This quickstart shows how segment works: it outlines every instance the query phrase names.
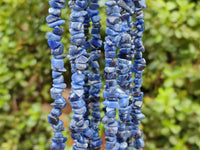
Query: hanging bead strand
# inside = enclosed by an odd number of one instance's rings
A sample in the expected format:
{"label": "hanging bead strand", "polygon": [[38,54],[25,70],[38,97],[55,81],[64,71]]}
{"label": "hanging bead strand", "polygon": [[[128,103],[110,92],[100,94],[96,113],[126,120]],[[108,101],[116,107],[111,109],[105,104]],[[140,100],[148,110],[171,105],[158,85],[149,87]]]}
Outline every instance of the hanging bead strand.
{"label": "hanging bead strand", "polygon": [[66,145],[65,143],[67,140],[67,138],[63,137],[62,131],[64,131],[63,122],[62,120],[59,120],[59,117],[62,113],[61,109],[62,109],[66,106],[66,102],[63,96],[62,97],[62,93],[66,87],[66,85],[64,82],[64,78],[61,72],[65,72],[66,70],[64,67],[64,63],[63,59],[67,56],[63,55],[62,55],[64,47],[61,41],[62,37],[61,36],[64,32],[64,30],[59,26],[64,24],[66,22],[60,18],[61,14],[61,8],[65,8],[65,4],[66,0],[52,0],[48,3],[53,7],[49,8],[49,14],[50,14],[46,19],[47,23],[50,28],[54,28],[52,34],[51,32],[47,33],[48,40],[48,44],[51,49],[51,53],[53,57],[51,61],[52,72],[53,82],[53,86],[50,91],[51,91],[51,97],[56,100],[51,104],[53,108],[48,116],[48,121],[54,129],[54,136],[56,136],[52,138],[53,143],[51,145],[51,150],[64,150]]}
{"label": "hanging bead strand", "polygon": [[[123,133],[120,138],[118,138],[121,143],[121,149],[125,149],[126,150],[131,149],[131,147],[133,147],[132,135],[131,130],[132,132],[132,125],[133,125],[130,113],[132,107],[131,92],[132,86],[133,88],[132,81],[133,83],[131,68],[132,64],[132,60],[134,56],[134,51],[132,51],[132,45],[130,32],[133,27],[132,17],[134,13],[134,4],[132,0],[119,0],[118,3],[121,8],[122,8],[121,15],[122,24],[123,30],[124,31],[121,35],[120,44],[119,42],[121,49],[119,50],[118,59],[118,84],[122,90],[126,93],[126,96],[130,95],[129,96],[129,104],[127,104],[123,107],[120,107],[119,112],[119,116],[124,116],[122,120],[121,118],[123,117],[119,117],[121,121],[120,122],[119,126],[119,130],[123,131],[124,135]],[[122,127],[123,124],[123,129]]]}
{"label": "hanging bead strand", "polygon": [[[117,64],[118,80],[119,90],[117,91],[120,91],[119,96],[119,107],[120,105],[119,112],[118,132],[118,142],[120,143],[120,147],[119,150],[127,150],[128,146],[127,139],[130,135],[131,134],[130,130],[128,131],[127,123],[129,118],[130,109],[129,102],[130,96],[129,98],[130,91],[129,89],[131,88],[132,84],[131,59],[132,61],[131,44],[131,36],[127,33],[130,29],[129,23],[129,19],[131,8],[127,5],[125,1],[121,0],[119,0],[118,3],[122,10],[121,12],[121,16],[122,32],[119,37],[117,41],[117,46],[121,48],[120,49],[118,55],[118,66]],[[129,127],[130,129],[130,124]]]}
{"label": "hanging bead strand", "polygon": [[[89,78],[90,71],[88,70],[89,68],[89,64],[88,66],[85,70],[84,72],[85,78],[84,94],[84,100],[86,104],[86,108],[87,110],[84,116],[85,120],[88,120],[90,124],[89,116],[90,114],[90,108],[89,103],[90,105],[89,94],[90,96],[89,92],[91,85],[90,87]],[[89,32],[90,22],[90,18],[88,14],[88,12],[85,16],[84,25],[83,23],[84,28],[85,40],[84,48],[85,48],[88,54],[89,57],[89,46],[90,48],[89,39]],[[85,10],[86,11],[88,10],[88,6]],[[89,3],[89,0],[88,1]]]}
{"label": "hanging bead strand", "polygon": [[134,150],[142,150],[142,146],[143,148],[145,145],[142,136],[142,132],[139,128],[140,124],[140,120],[145,118],[145,116],[146,115],[142,114],[141,109],[143,103],[142,100],[143,96],[143,92],[140,91],[140,89],[142,85],[142,73],[145,67],[146,67],[146,63],[144,58],[142,58],[142,52],[146,51],[145,50],[142,41],[143,32],[145,28],[144,25],[144,14],[142,10],[144,8],[146,8],[145,0],[134,0],[134,4],[135,6],[134,10],[135,18],[136,21],[134,23],[136,30],[133,30],[129,33],[133,36],[134,48],[134,59],[135,57],[134,63],[132,69],[132,71],[135,75],[134,84],[135,84],[132,92],[133,96],[133,102],[132,109],[131,113],[133,121],[133,129],[132,131],[134,139]]}
{"label": "hanging bead strand", "polygon": [[122,32],[122,28],[120,24],[121,20],[120,19],[120,15],[121,9],[118,5],[116,0],[108,0],[105,4],[108,6],[106,10],[107,10],[107,23],[106,21],[107,27],[106,32],[107,36],[105,39],[104,47],[105,53],[105,59],[106,65],[104,70],[105,76],[104,74],[105,80],[105,90],[103,91],[103,95],[105,100],[103,103],[106,107],[105,117],[104,117],[102,121],[105,125],[105,135],[106,145],[105,143],[106,150],[115,150],[119,149],[119,143],[118,143],[116,135],[118,131],[118,123],[115,119],[116,113],[116,109],[120,108],[119,107],[119,104],[117,100],[118,99],[117,90],[117,80],[116,82],[117,75],[116,70],[117,60],[115,59],[116,53],[116,37]]}
{"label": "hanging bead strand", "polygon": [[98,3],[98,0],[91,0],[90,7],[89,5],[88,12],[90,19],[91,17],[92,25],[92,32],[91,30],[92,37],[90,41],[90,47],[91,49],[89,66],[90,65],[92,71],[89,75],[90,85],[91,85],[89,93],[90,94],[89,98],[92,106],[92,110],[91,127],[93,130],[93,135],[92,140],[90,143],[90,150],[100,150],[101,148],[102,143],[103,143],[99,135],[99,125],[101,121],[100,108],[100,102],[99,104],[100,96],[100,90],[102,87],[101,79],[101,75],[99,69],[99,65],[98,61],[101,56],[101,52],[99,49],[102,45],[101,36],[100,38],[100,33],[101,23],[100,25],[101,17],[100,18],[99,13],[98,9],[99,7]]}
{"label": "hanging bead strand", "polygon": [[69,52],[69,56],[71,65],[72,75],[72,92],[70,92],[69,100],[70,100],[72,108],[73,113],[74,112],[70,126],[71,133],[71,137],[74,139],[73,150],[87,150],[88,148],[89,143],[89,139],[91,139],[93,134],[92,130],[89,127],[89,120],[85,120],[84,115],[85,117],[86,109],[86,104],[84,100],[85,75],[85,70],[87,70],[88,66],[89,56],[87,53],[84,45],[86,42],[84,31],[84,27],[85,17],[87,14],[86,7],[87,9],[88,4],[87,0],[76,0],[74,1],[70,1],[69,4],[72,9],[70,19],[71,23],[70,24],[70,31],[71,35],[70,39],[72,44],[70,47]]}

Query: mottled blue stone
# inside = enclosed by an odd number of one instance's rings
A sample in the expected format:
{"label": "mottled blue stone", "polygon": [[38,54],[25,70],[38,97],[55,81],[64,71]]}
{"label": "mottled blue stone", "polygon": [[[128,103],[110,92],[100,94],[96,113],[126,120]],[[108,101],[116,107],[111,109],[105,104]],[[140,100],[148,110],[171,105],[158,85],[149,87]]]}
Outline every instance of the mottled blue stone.
{"label": "mottled blue stone", "polygon": [[65,8],[65,4],[63,3],[57,2],[53,0],[49,1],[49,4],[54,8],[61,8],[59,9],[64,8]]}
{"label": "mottled blue stone", "polygon": [[99,15],[99,11],[97,10],[88,9],[87,12],[88,10],[88,15],[91,17],[98,15]]}
{"label": "mottled blue stone", "polygon": [[62,37],[58,35],[54,34],[50,32],[47,33],[47,38],[50,40],[57,41],[61,41]]}
{"label": "mottled blue stone", "polygon": [[83,9],[85,9],[87,7],[88,3],[86,0],[80,1],[82,0],[77,0],[77,3],[76,4]]}
{"label": "mottled blue stone", "polygon": [[95,3],[91,2],[89,8],[95,10],[99,8],[99,4],[97,3]]}
{"label": "mottled blue stone", "polygon": [[119,106],[118,102],[114,101],[104,101],[103,104],[104,105],[110,108],[119,108]]}
{"label": "mottled blue stone", "polygon": [[65,32],[64,31],[61,27],[57,26],[55,28],[54,26],[53,33],[57,35],[61,35]]}
{"label": "mottled blue stone", "polygon": [[91,18],[91,19],[93,23],[97,23],[97,22],[101,21],[101,17],[98,15],[96,15]]}
{"label": "mottled blue stone", "polygon": [[60,144],[56,143],[53,142],[51,145],[51,150],[64,150],[66,145],[65,143],[58,143]]}
{"label": "mottled blue stone", "polygon": [[81,107],[85,106],[85,102],[82,100],[77,100],[79,101],[75,101],[71,102],[71,107],[76,109],[80,109]]}
{"label": "mottled blue stone", "polygon": [[61,16],[61,9],[51,8],[48,9],[49,14],[56,16],[59,16],[57,17]]}
{"label": "mottled blue stone", "polygon": [[51,88],[50,92],[51,90],[51,96],[53,99],[57,99],[61,97],[62,97],[62,95],[63,89],[52,87],[54,88]]}
{"label": "mottled blue stone", "polygon": [[69,27],[74,29],[77,30],[82,30],[83,28],[83,23],[81,22],[71,22],[69,26]]}
{"label": "mottled blue stone", "polygon": [[53,108],[51,111],[51,113],[54,117],[55,116],[59,117],[62,113],[61,109],[57,108]]}
{"label": "mottled blue stone", "polygon": [[146,1],[144,0],[133,0],[136,7],[137,9],[137,7],[142,8],[146,8]]}
{"label": "mottled blue stone", "polygon": [[57,48],[62,44],[61,41],[58,41],[48,40],[48,44],[51,49],[56,49]]}
{"label": "mottled blue stone", "polygon": [[60,119],[56,116],[54,116],[50,114],[48,116],[48,122],[51,124],[58,124],[59,120]]}
{"label": "mottled blue stone", "polygon": [[53,15],[50,15],[46,17],[46,22],[50,24],[51,23],[56,21],[61,20],[61,18]]}

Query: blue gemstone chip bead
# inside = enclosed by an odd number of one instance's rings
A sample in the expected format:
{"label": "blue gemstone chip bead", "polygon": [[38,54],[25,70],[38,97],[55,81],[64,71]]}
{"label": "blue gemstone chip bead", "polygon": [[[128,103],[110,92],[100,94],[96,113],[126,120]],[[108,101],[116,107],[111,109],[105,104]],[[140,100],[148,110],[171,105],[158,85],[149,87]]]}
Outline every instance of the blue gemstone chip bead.
{"label": "blue gemstone chip bead", "polygon": [[62,92],[66,89],[66,85],[64,82],[64,76],[61,74],[67,70],[64,67],[64,62],[63,60],[66,56],[62,54],[63,52],[64,47],[61,41],[62,37],[61,36],[64,32],[64,31],[60,26],[64,24],[66,22],[60,18],[61,14],[61,8],[65,8],[65,0],[52,0],[48,3],[52,6],[49,9],[49,16],[47,16],[46,20],[50,28],[54,28],[52,32],[47,33],[48,43],[48,44],[51,49],[51,53],[53,57],[51,61],[51,65],[52,71],[53,82],[51,90],[50,89],[52,99],[55,99],[54,103],[50,104],[54,107],[53,108],[48,116],[48,121],[54,129],[54,136],[52,139],[51,150],[64,150],[66,145],[65,142],[67,141],[67,137],[63,137],[62,131],[64,131],[63,123],[64,122],[58,118],[60,117],[62,113],[62,109],[66,106],[66,102],[64,97],[62,96]]}

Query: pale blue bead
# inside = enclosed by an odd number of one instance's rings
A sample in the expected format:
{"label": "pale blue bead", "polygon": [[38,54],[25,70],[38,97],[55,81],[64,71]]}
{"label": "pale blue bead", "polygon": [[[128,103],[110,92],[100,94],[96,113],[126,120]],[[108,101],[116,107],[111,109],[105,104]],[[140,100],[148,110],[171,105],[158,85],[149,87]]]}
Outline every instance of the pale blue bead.
{"label": "pale blue bead", "polygon": [[74,29],[77,30],[83,30],[83,23],[79,22],[71,22],[69,26],[69,27]]}
{"label": "pale blue bead", "polygon": [[51,84],[54,85],[52,86],[58,88],[65,89],[67,85],[64,83],[59,83],[55,84]]}
{"label": "pale blue bead", "polygon": [[61,97],[62,97],[62,95],[63,89],[55,88],[54,87],[50,89],[51,93],[52,100],[53,99],[57,99]]}
{"label": "pale blue bead", "polygon": [[105,4],[105,5],[110,7],[116,5],[116,1],[112,0],[108,0],[110,1],[106,1]]}
{"label": "pale blue bead", "polygon": [[101,17],[98,15],[94,16],[91,18],[91,19],[93,23],[95,23],[101,21]]}
{"label": "pale blue bead", "polygon": [[49,4],[54,8],[65,8],[65,4],[64,3],[60,3],[52,0],[48,2],[50,3]]}
{"label": "pale blue bead", "polygon": [[51,8],[48,9],[49,14],[54,15],[59,17],[61,14],[61,9]]}
{"label": "pale blue bead", "polygon": [[103,104],[104,105],[110,108],[119,108],[119,106],[118,102],[112,101],[104,101]]}
{"label": "pale blue bead", "polygon": [[51,61],[51,65],[53,70],[59,70],[57,71],[62,70],[63,70],[64,66],[64,61],[61,59],[54,59],[54,57]]}

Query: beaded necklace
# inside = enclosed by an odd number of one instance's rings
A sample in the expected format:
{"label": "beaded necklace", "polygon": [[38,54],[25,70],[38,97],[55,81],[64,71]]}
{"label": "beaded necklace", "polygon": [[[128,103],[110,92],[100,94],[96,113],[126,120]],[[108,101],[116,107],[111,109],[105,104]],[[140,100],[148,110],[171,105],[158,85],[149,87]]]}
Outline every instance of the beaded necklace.
{"label": "beaded necklace", "polygon": [[[142,9],[146,7],[145,0],[108,0],[106,3],[107,7],[106,32],[107,36],[104,43],[105,57],[106,66],[104,70],[105,88],[103,92],[104,102],[106,109],[104,118],[102,119],[105,129],[106,150],[127,150],[134,146],[134,150],[140,150],[144,146],[144,142],[142,138],[142,132],[139,130],[140,120],[145,117],[141,111],[143,92],[139,91],[142,85],[142,73],[146,65],[144,58],[142,58],[142,52],[144,52],[144,47],[142,44],[142,39],[144,28],[144,14]],[[98,9],[98,0],[70,0],[69,5],[72,9],[70,17],[70,23],[69,27],[71,44],[68,57],[71,63],[72,79],[71,86],[72,90],[70,93],[69,100],[71,103],[73,114],[70,126],[71,136],[74,139],[73,150],[100,150],[102,143],[99,134],[99,125],[101,121],[100,108],[100,89],[102,88],[101,77],[98,60],[102,54],[99,49],[102,45],[100,34],[101,22]],[[54,129],[55,136],[52,140],[51,149],[56,150],[64,150],[67,138],[63,137],[61,131],[64,131],[63,125],[63,121],[59,120],[59,116],[62,114],[61,109],[65,108],[66,102],[62,95],[62,93],[66,87],[62,74],[65,70],[63,60],[66,56],[62,54],[64,47],[61,41],[61,36],[64,32],[60,26],[66,22],[60,18],[61,12],[61,8],[65,8],[65,4],[66,0],[52,0],[48,3],[53,7],[49,9],[50,15],[46,18],[49,27],[54,28],[52,33],[47,34],[49,44],[53,58],[52,65],[53,86],[51,89],[51,95],[55,102],[51,105],[54,107],[47,119]],[[89,34],[90,20],[92,23],[91,39],[89,39]],[[119,121],[116,120],[116,110],[119,109]],[[131,20],[135,14],[135,23]],[[118,49],[118,58],[115,58]],[[90,109],[92,109],[91,119],[90,116]],[[134,79],[132,79],[132,73],[134,73]],[[135,30],[131,29],[135,26]],[[134,143],[132,140],[134,137]]]}

